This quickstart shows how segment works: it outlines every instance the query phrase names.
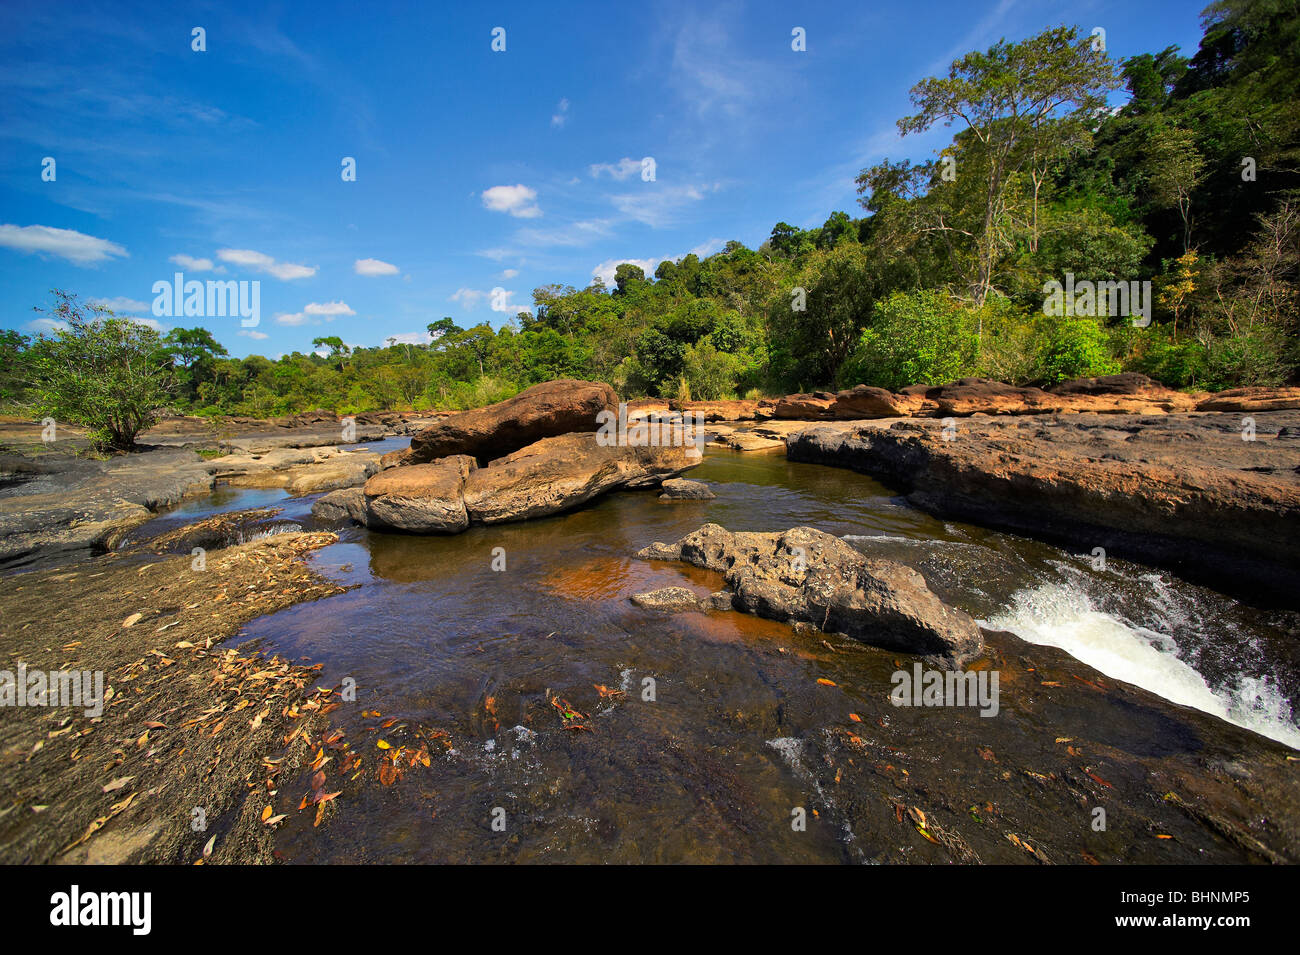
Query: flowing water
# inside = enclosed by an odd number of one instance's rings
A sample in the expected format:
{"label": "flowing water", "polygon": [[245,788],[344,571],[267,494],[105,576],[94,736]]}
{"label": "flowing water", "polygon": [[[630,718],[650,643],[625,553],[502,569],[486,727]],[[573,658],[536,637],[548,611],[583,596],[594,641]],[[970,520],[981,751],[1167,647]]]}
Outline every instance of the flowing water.
{"label": "flowing water", "polygon": [[[253,621],[245,630],[264,650],[323,664],[322,685],[355,679],[358,701],[330,715],[364,753],[416,726],[445,733],[429,768],[418,767],[393,786],[356,786],[345,793],[346,809],[317,830],[301,812],[280,831],[281,852],[292,861],[696,861],[798,862],[871,860],[880,854],[869,831],[879,813],[827,793],[816,763],[828,727],[844,723],[849,712],[897,732],[921,753],[925,737],[886,706],[897,654],[795,634],[786,626],[737,613],[654,614],[629,604],[629,594],[665,586],[686,586],[703,595],[723,586],[719,576],[683,565],[642,562],[632,555],[652,541],[672,541],[711,520],[732,530],[776,530],[806,524],[843,537],[865,553],[897,560],[919,569],[938,595],[995,629],[1013,632],[1029,643],[1056,646],[1105,674],[1300,749],[1300,733],[1290,701],[1300,699],[1295,613],[1258,610],[1149,568],[1112,559],[1096,570],[1091,555],[932,517],[914,509],[874,480],[850,471],[789,462],[783,456],[711,451],[690,476],[713,485],[714,501],[665,503],[654,492],[614,493],[570,514],[439,537],[380,534],[351,526],[313,559],[319,571],[359,588]],[[171,523],[237,507],[286,505],[282,519],[310,528],[309,500],[283,500],[280,492],[229,492],[168,516]],[[827,822],[789,839],[791,807],[820,806]],[[557,695],[588,715],[589,732],[565,730],[549,698]],[[1106,733],[1138,733],[1131,712],[1116,707]],[[958,733],[976,733],[993,722],[953,715]],[[401,723],[384,730],[374,713]],[[1160,745],[1181,745],[1171,730]]]}

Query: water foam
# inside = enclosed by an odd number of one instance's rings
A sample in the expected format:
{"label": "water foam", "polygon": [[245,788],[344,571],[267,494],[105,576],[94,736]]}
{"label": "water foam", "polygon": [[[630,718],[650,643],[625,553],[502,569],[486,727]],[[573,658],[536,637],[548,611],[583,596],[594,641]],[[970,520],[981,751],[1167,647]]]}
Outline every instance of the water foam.
{"label": "water foam", "polygon": [[1235,686],[1213,689],[1199,672],[1177,657],[1178,645],[1172,636],[1129,623],[1095,608],[1086,593],[1064,584],[1048,583],[1015,592],[1009,609],[982,623],[986,628],[1011,632],[1031,643],[1056,647],[1106,675],[1141,687],[1175,703],[1192,707],[1300,750],[1300,729],[1293,716],[1291,703],[1269,676],[1240,678]]}

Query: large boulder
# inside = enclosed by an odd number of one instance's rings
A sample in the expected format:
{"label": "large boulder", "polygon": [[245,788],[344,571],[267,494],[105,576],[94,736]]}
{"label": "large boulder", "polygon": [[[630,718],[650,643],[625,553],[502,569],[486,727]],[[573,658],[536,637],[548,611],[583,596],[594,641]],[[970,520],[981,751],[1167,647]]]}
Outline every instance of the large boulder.
{"label": "large boulder", "polygon": [[595,433],[576,433],[543,439],[471,473],[465,485],[465,504],[473,521],[490,524],[548,515],[575,507],[601,494],[614,489],[658,486],[664,478],[672,477],[700,463],[703,457],[694,445],[633,447],[602,444]]}
{"label": "large boulder", "polygon": [[721,573],[734,592],[734,607],[766,618],[811,624],[827,632],[843,633],[873,645],[929,657],[948,666],[960,666],[983,650],[980,629],[967,614],[946,605],[930,591],[920,573],[888,560],[869,559],[840,538],[806,526],[772,533],[730,532],[718,525],[707,524],[671,545],[656,543],[637,554],[644,559],[675,559]]}
{"label": "large boulder", "polygon": [[829,392],[816,392],[787,395],[778,400],[774,409],[774,418],[790,420],[814,420],[828,416],[837,396]]}
{"label": "large boulder", "polygon": [[1068,380],[1052,387],[1050,392],[1060,395],[1138,395],[1167,390],[1164,386],[1145,375],[1138,373],[1129,372],[1120,374]]}
{"label": "large boulder", "polygon": [[453,455],[468,455],[484,462],[512,453],[542,439],[577,432],[595,432],[600,424],[596,417],[603,411],[618,412],[618,399],[612,388],[603,383],[569,380],[555,380],[536,385],[505,401],[453,415],[421,431],[413,437],[407,463],[423,463]]}
{"label": "large boulder", "polygon": [[386,469],[372,477],[365,485],[365,522],[370,528],[391,529],[418,533],[457,533],[466,529],[470,522],[464,499],[466,480],[477,467],[475,460],[468,455],[455,455],[433,462]]}
{"label": "large boulder", "polygon": [[966,378],[927,390],[924,396],[937,404],[937,414],[941,416],[969,416],[977,413],[1023,415],[1060,410],[1062,403],[1058,398],[1038,388],[1015,386],[989,379]]}
{"label": "large boulder", "polygon": [[851,420],[906,416],[915,412],[920,402],[891,392],[882,388],[860,384],[856,387],[838,392],[829,408],[830,417]]}
{"label": "large boulder", "polygon": [[362,524],[366,523],[365,510],[366,501],[363,487],[350,487],[332,491],[324,495],[312,504],[311,514],[318,520],[326,522],[345,522],[349,519]]}
{"label": "large boulder", "polygon": [[673,411],[691,414],[695,420],[703,422],[765,420],[773,416],[775,402],[769,399],[729,399],[706,401],[685,401],[674,399],[669,404]]}

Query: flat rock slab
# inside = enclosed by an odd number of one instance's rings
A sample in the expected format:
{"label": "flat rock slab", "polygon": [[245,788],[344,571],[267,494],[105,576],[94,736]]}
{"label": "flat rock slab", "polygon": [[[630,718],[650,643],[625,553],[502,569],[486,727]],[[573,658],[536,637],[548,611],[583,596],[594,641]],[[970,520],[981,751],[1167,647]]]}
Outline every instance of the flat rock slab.
{"label": "flat rock slab", "polygon": [[1294,604],[1300,563],[1300,412],[1256,412],[1248,423],[1238,414],[1087,415],[964,419],[948,429],[936,421],[903,421],[886,428],[808,429],[789,438],[790,459],[855,468],[903,491],[911,503],[934,514],[1011,530],[1076,546],[1158,563],[1227,592],[1252,594]]}

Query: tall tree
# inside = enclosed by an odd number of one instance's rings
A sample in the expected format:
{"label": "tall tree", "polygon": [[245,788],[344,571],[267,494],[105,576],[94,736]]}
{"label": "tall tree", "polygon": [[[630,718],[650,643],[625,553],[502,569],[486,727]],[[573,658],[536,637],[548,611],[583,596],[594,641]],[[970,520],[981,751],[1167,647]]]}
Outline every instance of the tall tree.
{"label": "tall tree", "polygon": [[[978,163],[958,162],[954,175],[970,174],[962,165],[974,165],[982,178],[981,201],[975,235],[975,271],[970,280],[969,294],[980,305],[993,287],[994,273],[1002,250],[998,230],[1007,212],[1008,192],[1017,174],[1046,160],[1077,134],[1078,124],[1095,121],[1105,106],[1105,95],[1120,84],[1114,63],[1087,38],[1080,39],[1075,27],[1057,27],[1020,42],[1000,41],[984,52],[973,52],[954,62],[945,78],[928,77],[912,88],[910,96],[918,112],[897,122],[901,134],[924,132],[940,121],[947,125],[960,121],[968,132],[964,152]],[[871,176],[866,170],[860,181]]]}

